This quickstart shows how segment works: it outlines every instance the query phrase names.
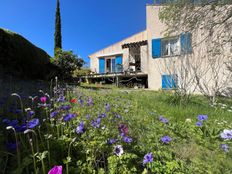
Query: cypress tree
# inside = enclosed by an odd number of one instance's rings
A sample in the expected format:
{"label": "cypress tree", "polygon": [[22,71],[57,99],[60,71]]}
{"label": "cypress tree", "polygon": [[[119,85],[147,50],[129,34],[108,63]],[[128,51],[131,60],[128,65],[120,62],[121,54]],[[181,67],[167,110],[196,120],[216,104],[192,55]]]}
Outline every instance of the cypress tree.
{"label": "cypress tree", "polygon": [[55,25],[55,35],[54,33],[55,40],[54,55],[56,56],[57,51],[61,49],[62,49],[62,43],[61,28],[61,23],[60,8],[60,4],[59,0],[57,0],[56,12]]}

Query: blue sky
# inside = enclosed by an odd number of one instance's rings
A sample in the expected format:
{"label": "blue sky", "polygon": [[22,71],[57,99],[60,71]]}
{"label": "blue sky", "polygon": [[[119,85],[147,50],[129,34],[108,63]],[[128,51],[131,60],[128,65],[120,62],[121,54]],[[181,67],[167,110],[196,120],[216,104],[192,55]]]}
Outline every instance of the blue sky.
{"label": "blue sky", "polygon": [[[89,62],[88,55],[107,46],[145,29],[146,25],[146,4],[154,2],[151,0],[60,0],[61,6],[62,34],[62,42],[64,50],[70,50],[84,58],[85,62]],[[5,28],[20,34],[37,46],[43,49],[51,56],[53,56],[54,42],[54,31],[56,0],[0,0],[0,28]]]}

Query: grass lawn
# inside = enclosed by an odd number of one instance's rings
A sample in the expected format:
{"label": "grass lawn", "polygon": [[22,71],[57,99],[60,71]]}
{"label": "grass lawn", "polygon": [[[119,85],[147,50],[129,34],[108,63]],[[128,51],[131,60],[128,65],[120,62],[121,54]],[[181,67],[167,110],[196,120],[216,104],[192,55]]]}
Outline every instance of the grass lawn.
{"label": "grass lawn", "polygon": [[[88,88],[77,88],[72,92],[67,93],[64,97],[62,89],[52,98],[55,103],[50,103],[51,101],[49,97],[39,93],[37,99],[34,103],[34,107],[31,108],[34,113],[28,111],[23,114],[29,127],[23,127],[26,121],[22,118],[22,114],[11,110],[7,113],[2,114],[1,121],[1,158],[0,167],[4,169],[5,173],[37,173],[46,173],[50,170],[55,170],[62,166],[64,173],[108,173],[112,174],[157,173],[164,174],[181,173],[227,173],[232,173],[232,153],[231,149],[232,141],[232,122],[231,99],[219,99],[220,103],[211,107],[206,98],[202,96],[191,96],[191,100],[187,104],[181,105],[176,104],[177,100],[171,92],[163,91],[153,91],[141,90],[119,89],[108,87],[97,90],[89,85]],[[13,132],[5,129],[8,126],[12,126],[17,132],[20,141],[19,145],[20,157],[18,158]],[[35,132],[27,134],[32,138],[33,145],[31,147],[25,132],[26,128]],[[19,117],[19,113],[21,120],[15,121]],[[23,106],[27,108],[30,106]]]}

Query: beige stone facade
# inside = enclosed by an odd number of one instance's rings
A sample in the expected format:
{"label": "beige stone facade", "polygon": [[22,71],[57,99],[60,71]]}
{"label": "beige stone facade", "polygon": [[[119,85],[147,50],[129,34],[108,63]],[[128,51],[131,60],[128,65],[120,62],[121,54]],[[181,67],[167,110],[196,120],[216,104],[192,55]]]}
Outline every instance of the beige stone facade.
{"label": "beige stone facade", "polygon": [[[171,46],[163,52],[167,51],[167,53],[163,54],[162,52],[159,58],[154,58],[152,53],[153,49],[153,40],[159,38],[165,41],[164,33],[166,28],[164,24],[160,21],[159,16],[159,11],[162,6],[156,5],[146,5],[146,30],[132,36],[106,48],[99,51],[89,56],[90,60],[90,67],[93,72],[99,73],[99,58],[116,57],[117,55],[121,55],[123,60],[123,71],[126,71],[128,69],[136,70],[136,68],[129,65],[134,63],[135,54],[140,53],[140,71],[143,73],[148,75],[148,88],[158,90],[162,88],[163,79],[163,75],[176,74],[178,77],[178,86],[186,89],[192,92],[198,93],[201,89],[198,89],[196,85],[196,79],[193,79],[194,74],[203,73],[198,75],[204,77],[205,82],[209,85],[214,85],[212,75],[215,68],[209,68],[210,57],[207,51],[207,45],[208,43],[204,41],[204,29],[200,29],[196,33],[192,33],[191,38],[191,45],[192,49],[191,54],[187,54],[184,56],[179,56],[176,53],[175,56],[170,55]],[[222,76],[226,73],[226,66],[218,71],[219,74],[217,78],[220,78],[221,82],[228,83],[228,76],[226,77]],[[228,61],[228,56],[224,56],[218,57],[217,69],[219,65],[220,67],[225,66],[225,62]],[[175,46],[181,52],[181,33],[178,33],[175,39]],[[225,45],[225,54],[231,54],[231,44]],[[139,45],[136,43],[140,43],[146,40],[146,44]],[[136,48],[132,47],[137,44]],[[170,54],[169,56],[165,55],[166,54]],[[128,47],[124,45],[129,45]],[[161,49],[163,51],[163,46]],[[198,42],[199,44],[195,44]]]}

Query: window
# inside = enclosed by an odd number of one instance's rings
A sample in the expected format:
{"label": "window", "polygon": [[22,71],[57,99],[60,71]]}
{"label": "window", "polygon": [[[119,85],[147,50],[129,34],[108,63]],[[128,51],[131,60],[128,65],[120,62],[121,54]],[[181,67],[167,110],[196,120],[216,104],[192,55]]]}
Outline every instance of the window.
{"label": "window", "polygon": [[180,55],[180,41],[179,37],[177,37],[175,38],[162,39],[161,42],[161,51],[162,49],[161,55],[164,56],[171,56]]}
{"label": "window", "polygon": [[177,74],[172,74],[170,75],[162,75],[162,89],[176,89],[178,84],[178,79]]}

